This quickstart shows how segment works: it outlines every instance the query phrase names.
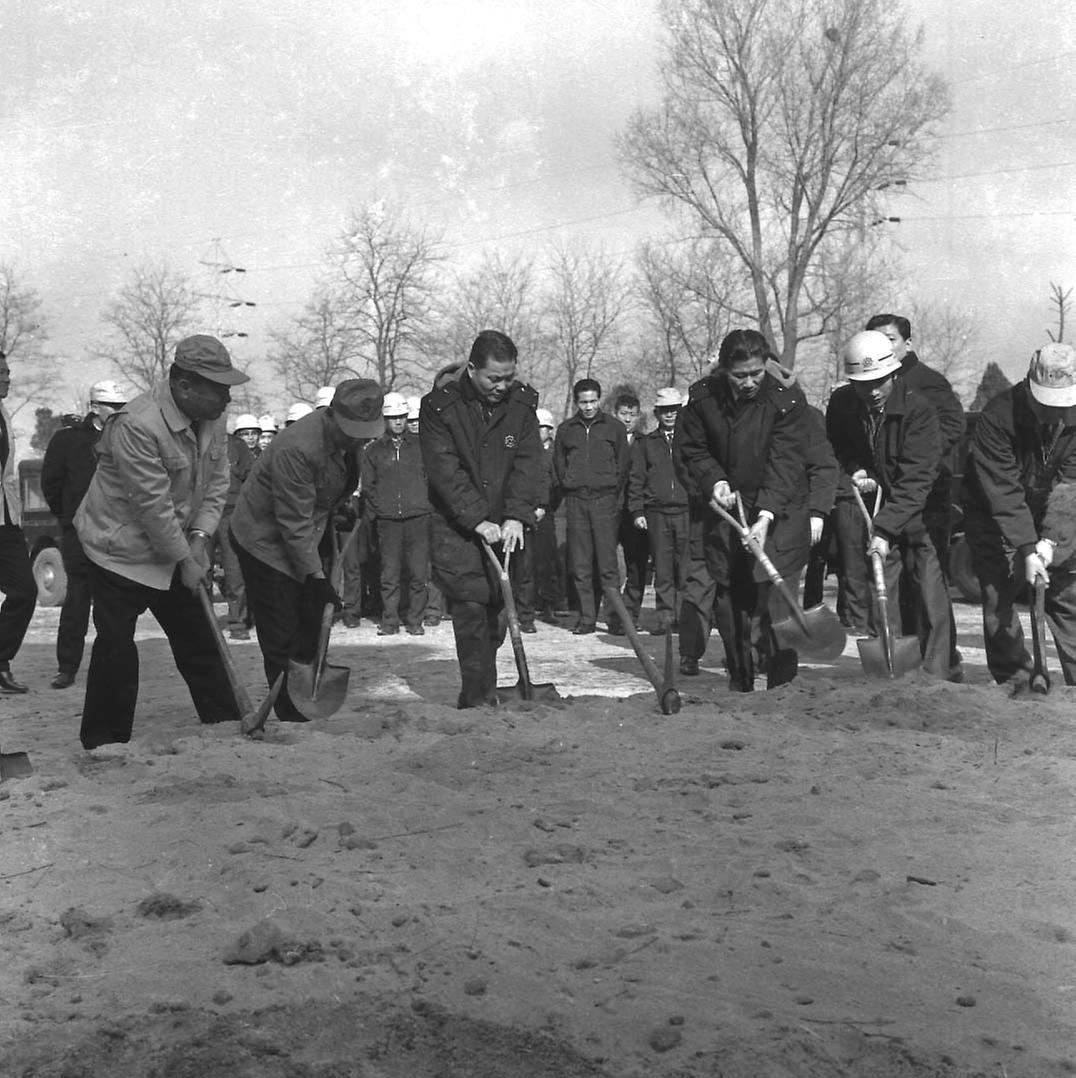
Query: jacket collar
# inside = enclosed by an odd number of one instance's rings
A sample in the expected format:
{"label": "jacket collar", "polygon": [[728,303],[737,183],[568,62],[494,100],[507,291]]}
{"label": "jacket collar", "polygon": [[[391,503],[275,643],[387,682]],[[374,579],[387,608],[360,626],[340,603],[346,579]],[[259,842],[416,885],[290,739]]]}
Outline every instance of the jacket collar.
{"label": "jacket collar", "polygon": [[174,399],[167,379],[163,379],[154,387],[153,396],[161,411],[163,417],[170,430],[174,433],[178,433],[184,430],[192,430],[192,422],[180,409]]}

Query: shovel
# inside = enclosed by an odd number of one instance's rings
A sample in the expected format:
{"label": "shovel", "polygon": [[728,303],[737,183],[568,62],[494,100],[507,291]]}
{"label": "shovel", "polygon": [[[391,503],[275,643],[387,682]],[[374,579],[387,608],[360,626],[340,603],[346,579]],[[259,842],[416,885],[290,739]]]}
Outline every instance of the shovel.
{"label": "shovel", "polygon": [[[339,710],[347,696],[350,674],[350,667],[328,664],[327,651],[334,614],[334,604],[326,603],[322,614],[314,660],[305,663],[294,659],[289,659],[287,677],[288,695],[298,711],[309,720],[329,717]],[[335,590],[339,591],[343,573],[343,559],[347,550],[356,539],[362,518],[356,523],[342,547],[335,547],[337,533],[333,533],[334,551],[332,578]]]}
{"label": "shovel", "polygon": [[233,659],[217,620],[207,588],[204,584],[197,589],[201,604],[207,623],[210,627],[217,650],[224,667],[234,702],[240,716],[240,731],[245,734],[250,734],[263,728],[269,712],[275,702],[280,686],[280,678],[274,685],[266,698],[256,710],[248,693],[240,678]]}
{"label": "shovel", "polygon": [[28,777],[33,771],[27,753],[23,752],[7,753],[0,752],[0,782],[12,779]]}
{"label": "shovel", "polygon": [[519,678],[517,685],[505,688],[497,687],[498,697],[502,699],[513,697],[526,701],[538,700],[545,701],[556,701],[561,699],[554,685],[550,683],[532,684],[526,659],[518,617],[508,571],[509,567],[510,553],[506,551],[505,562],[501,562],[487,542],[482,539],[482,546],[496,569],[505,606],[509,633]]}
{"label": "shovel", "polygon": [[668,715],[678,713],[681,707],[681,699],[673,683],[672,666],[672,631],[666,631],[665,662],[665,672],[659,671],[651,656],[645,651],[638,633],[634,626],[634,619],[630,617],[618,589],[612,585],[607,585],[604,589],[606,601],[619,619],[635,653],[647,677],[657,693],[662,714]]}
{"label": "shovel", "polygon": [[[792,617],[773,622],[772,629],[781,650],[791,650],[822,661],[832,662],[842,654],[846,641],[846,633],[836,616],[823,602],[804,611],[759,542],[748,540],[749,530],[745,522],[736,519],[715,501],[711,500],[710,505],[736,532],[757,560],[790,609]],[[737,493],[737,501],[743,517],[742,502]]]}
{"label": "shovel", "polygon": [[1046,667],[1045,654],[1045,583],[1037,579],[1033,589],[1030,609],[1033,646],[1033,668],[1028,685],[1030,692],[1046,695],[1050,690],[1050,678]]}
{"label": "shovel", "polygon": [[[857,641],[861,664],[865,673],[870,677],[893,679],[919,667],[922,661],[919,639],[912,636],[900,636],[893,640],[888,617],[888,599],[885,581],[884,560],[880,554],[871,554],[876,610],[875,620],[878,633],[877,639],[864,639]],[[867,510],[859,490],[853,485],[853,494],[867,524],[869,534],[873,534],[873,517]],[[879,488],[875,503],[875,514],[878,508],[881,493]]]}

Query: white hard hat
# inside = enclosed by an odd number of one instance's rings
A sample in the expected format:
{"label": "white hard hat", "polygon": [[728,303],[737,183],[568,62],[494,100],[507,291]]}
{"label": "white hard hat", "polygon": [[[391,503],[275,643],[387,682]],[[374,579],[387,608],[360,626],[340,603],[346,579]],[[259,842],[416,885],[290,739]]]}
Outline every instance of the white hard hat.
{"label": "white hard hat", "polygon": [[332,403],[335,391],[335,387],[331,386],[322,386],[316,391],[315,402],[315,408],[320,408],[329,407]]}
{"label": "white hard hat", "polygon": [[92,386],[90,392],[90,403],[125,404],[128,398],[118,383],[112,380],[102,380]]}
{"label": "white hard hat", "polygon": [[551,427],[555,426],[551,411],[543,408],[536,409],[537,422],[540,427],[544,426]]}
{"label": "white hard hat", "polygon": [[258,420],[258,426],[262,433],[275,433],[278,428],[275,418],[269,414],[264,414]]}
{"label": "white hard hat", "polygon": [[306,402],[299,401],[292,404],[287,411],[285,419],[286,424],[292,423],[313,412],[314,408]]}
{"label": "white hard hat", "polygon": [[901,368],[901,362],[894,354],[891,342],[883,333],[873,330],[856,333],[846,344],[844,350],[844,369],[846,377],[852,381],[873,381],[888,376]]}
{"label": "white hard hat", "polygon": [[235,419],[234,430],[237,431],[247,429],[260,430],[260,424],[258,419],[254,414],[245,413],[240,415]]}
{"label": "white hard hat", "polygon": [[679,390],[671,387],[658,389],[653,407],[656,409],[680,407],[684,404],[683,397]]}
{"label": "white hard hat", "polygon": [[421,398],[415,396],[407,398],[407,417],[409,421],[419,419]]}
{"label": "white hard hat", "polygon": [[397,392],[389,392],[384,395],[382,407],[382,414],[384,418],[406,416],[408,412],[408,406],[406,398],[401,394]]}

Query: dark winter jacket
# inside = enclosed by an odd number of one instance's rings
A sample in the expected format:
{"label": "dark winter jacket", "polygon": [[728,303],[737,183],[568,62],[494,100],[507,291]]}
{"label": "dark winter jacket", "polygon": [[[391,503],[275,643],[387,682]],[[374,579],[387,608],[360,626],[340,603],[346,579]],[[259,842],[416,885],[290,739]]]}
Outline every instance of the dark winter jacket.
{"label": "dark winter jacket", "polygon": [[[805,562],[809,546],[809,519],[805,467],[810,439],[806,400],[796,382],[785,385],[767,373],[754,400],[736,401],[725,373],[720,370],[691,386],[688,403],[679,415],[674,441],[674,456],[689,493],[696,488],[703,502],[708,502],[715,484],[724,479],[743,499],[748,523],[752,523],[763,509],[773,515],[766,551],[783,573],[795,572]],[[715,523],[712,512],[707,511],[707,561],[716,581],[726,583],[729,544],[739,542],[724,523]],[[765,579],[762,567],[756,567],[755,579]]]}
{"label": "dark winter jacket", "polygon": [[807,412],[808,424],[808,450],[805,464],[808,508],[810,516],[826,517],[833,510],[839,473],[839,468],[826,434],[825,418],[822,411],[808,404]]}
{"label": "dark winter jacket", "polygon": [[687,491],[678,477],[674,464],[672,441],[659,427],[645,436],[636,436],[632,442],[627,501],[628,513],[633,519],[648,512],[683,512],[689,507]]}
{"label": "dark winter jacket", "polygon": [[500,593],[474,529],[483,520],[498,524],[512,518],[532,527],[543,486],[541,445],[536,413],[538,394],[529,385],[515,384],[504,401],[489,410],[477,393],[467,373],[427,393],[421,402],[419,440],[428,480],[430,505],[433,511],[431,560],[437,580],[450,598],[489,604]]}
{"label": "dark winter jacket", "polygon": [[40,478],[42,492],[49,508],[61,525],[70,526],[74,515],[88,488],[97,466],[95,447],[102,433],[94,423],[95,417],[91,414],[76,426],[61,428],[54,433],[45,451]]}
{"label": "dark winter jacket", "polygon": [[405,431],[397,440],[387,433],[367,444],[362,460],[361,479],[365,514],[370,518],[402,520],[426,514],[430,511],[425,469],[418,437]]}
{"label": "dark winter jacket", "polygon": [[244,441],[236,435],[228,435],[227,447],[230,470],[230,480],[225,502],[224,515],[229,515],[234,507],[240,491],[253,466],[255,457]]}
{"label": "dark winter jacket", "polygon": [[626,432],[621,421],[600,410],[590,423],[586,423],[577,413],[561,423],[556,432],[554,447],[554,468],[558,484],[563,494],[585,496],[613,493],[622,496],[626,483],[630,460]]}
{"label": "dark winter jacket", "polygon": [[906,388],[913,391],[933,407],[937,415],[941,442],[942,470],[949,474],[949,453],[959,442],[965,430],[965,419],[963,407],[944,375],[923,363],[913,351],[909,351],[902,361],[897,380],[903,382]]}
{"label": "dark winter jacket", "polygon": [[1043,422],[1044,413],[1032,398],[1026,380],[994,397],[981,412],[971,440],[961,493],[968,525],[1000,531],[1006,542],[1026,557],[1040,537],[1053,538],[1042,525],[1050,492],[1059,482],[1076,483],[1076,408],[1066,409],[1059,424],[1051,427]]}
{"label": "dark winter jacket", "polygon": [[941,439],[937,414],[932,405],[899,379],[894,379],[892,390],[873,441],[868,426],[868,409],[858,398],[853,385],[840,386],[831,396],[826,415],[827,434],[841,469],[847,477],[860,470],[879,481],[883,494],[883,504],[874,522],[874,530],[893,543],[902,536],[916,536],[925,532],[924,509],[939,470]]}

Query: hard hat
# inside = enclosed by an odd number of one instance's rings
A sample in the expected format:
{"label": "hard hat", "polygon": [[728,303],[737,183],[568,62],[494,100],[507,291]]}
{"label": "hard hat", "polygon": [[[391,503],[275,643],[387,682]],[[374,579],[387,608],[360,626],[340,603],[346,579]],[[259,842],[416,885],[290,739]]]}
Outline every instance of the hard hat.
{"label": "hard hat", "polygon": [[336,387],[330,386],[322,386],[316,391],[315,402],[315,408],[322,408],[331,406]]}
{"label": "hard hat", "polygon": [[285,419],[286,424],[292,423],[313,412],[314,408],[306,402],[299,401],[292,404],[287,411]]}
{"label": "hard hat", "polygon": [[408,412],[408,402],[402,394],[395,392],[389,392],[384,395],[382,407],[382,414],[385,418],[406,416]]}
{"label": "hard hat", "polygon": [[262,433],[275,433],[278,428],[275,418],[269,414],[264,414],[258,419],[257,424]]}
{"label": "hard hat", "polygon": [[681,407],[684,403],[682,394],[675,388],[670,387],[659,389],[656,395],[655,402],[653,406],[654,410],[661,409]]}
{"label": "hard hat", "polygon": [[125,404],[128,398],[118,383],[111,380],[103,380],[96,383],[90,388],[90,403]]}
{"label": "hard hat", "polygon": [[551,428],[555,426],[552,414],[548,409],[540,408],[535,411],[539,427],[546,426]]}
{"label": "hard hat", "polygon": [[900,360],[894,356],[891,341],[882,333],[873,329],[856,333],[846,344],[844,350],[844,369],[846,377],[852,381],[871,381],[883,378],[899,370],[901,366]]}
{"label": "hard hat", "polygon": [[235,419],[234,430],[238,431],[246,429],[260,430],[260,424],[258,419],[254,414],[245,413],[240,415]]}
{"label": "hard hat", "polygon": [[409,421],[418,420],[420,413],[420,405],[421,399],[416,396],[407,398],[407,417]]}

